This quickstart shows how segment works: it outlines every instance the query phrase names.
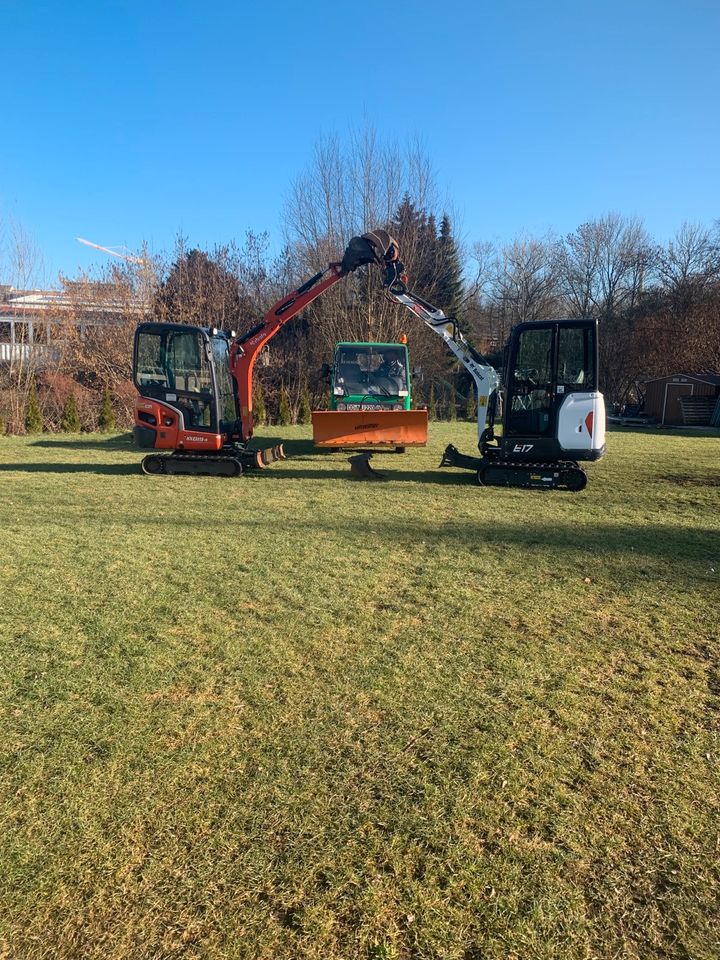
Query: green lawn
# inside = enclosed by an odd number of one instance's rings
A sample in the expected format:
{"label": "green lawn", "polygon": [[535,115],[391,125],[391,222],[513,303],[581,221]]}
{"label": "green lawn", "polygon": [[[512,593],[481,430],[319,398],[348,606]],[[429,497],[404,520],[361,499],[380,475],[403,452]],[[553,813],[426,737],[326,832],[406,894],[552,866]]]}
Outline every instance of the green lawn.
{"label": "green lawn", "polygon": [[679,432],[613,432],[606,461],[588,467],[591,482],[582,494],[479,489],[469,473],[436,469],[447,441],[473,452],[472,424],[431,425],[431,449],[374,458],[387,483],[352,481],[345,454],[314,454],[301,427],[265,432],[288,438],[293,459],[239,480],[143,477],[137,452],[122,438],[0,438],[0,958],[250,958],[520,960],[579,958],[718,958],[720,944],[720,438]]}

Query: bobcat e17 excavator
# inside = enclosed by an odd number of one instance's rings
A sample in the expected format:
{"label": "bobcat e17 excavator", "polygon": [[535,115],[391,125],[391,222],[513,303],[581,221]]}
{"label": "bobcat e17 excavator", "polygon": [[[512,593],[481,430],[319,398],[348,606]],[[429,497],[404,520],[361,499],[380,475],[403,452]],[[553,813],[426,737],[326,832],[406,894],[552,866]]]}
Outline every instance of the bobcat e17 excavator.
{"label": "bobcat e17 excavator", "polygon": [[[345,255],[364,262],[371,256],[384,268],[384,285],[391,300],[408,308],[443,340],[472,376],[477,392],[479,457],[463,455],[452,445],[447,446],[440,465],[472,469],[481,485],[580,491],[586,486],[587,476],[577,461],[598,461],[605,453],[605,411],[603,395],[598,391],[598,328],[596,320],[572,319],[525,322],[513,328],[507,348],[503,384],[498,374],[464,337],[455,320],[409,290],[397,243],[385,230],[377,230],[352,240]],[[499,390],[504,394],[504,420],[502,436],[493,433]],[[366,459],[363,467],[359,457],[353,458],[353,473],[362,477],[374,474]]]}
{"label": "bobcat e17 excavator", "polygon": [[360,238],[353,238],[341,262],[335,262],[274,304],[257,325],[241,336],[216,329],[169,323],[148,322],[140,324],[135,331],[133,370],[138,395],[134,407],[134,438],[138,447],[160,452],[148,453],[142,461],[142,469],[147,475],[174,474],[239,476],[247,466],[261,468],[285,455],[281,444],[264,450],[252,450],[249,445],[253,435],[253,369],[260,351],[282,326],[335,284],[363,264],[376,262],[376,256]]}

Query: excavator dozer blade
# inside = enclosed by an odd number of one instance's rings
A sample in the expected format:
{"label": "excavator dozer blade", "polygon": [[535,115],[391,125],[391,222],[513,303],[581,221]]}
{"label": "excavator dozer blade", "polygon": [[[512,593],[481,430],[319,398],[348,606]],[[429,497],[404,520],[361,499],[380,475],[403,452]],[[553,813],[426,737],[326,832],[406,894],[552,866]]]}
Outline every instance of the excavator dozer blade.
{"label": "excavator dozer blade", "polygon": [[369,461],[373,455],[370,451],[365,451],[348,458],[351,468],[351,475],[357,479],[382,480],[386,479],[384,475],[376,471],[370,466]]}
{"label": "excavator dozer blade", "polygon": [[276,453],[275,447],[267,447],[262,450],[261,454],[263,461],[266,466],[276,462],[279,458]]}
{"label": "excavator dozer blade", "polygon": [[425,446],[427,442],[427,410],[366,410],[362,411],[312,411],[314,446],[336,448],[377,446],[392,447]]}

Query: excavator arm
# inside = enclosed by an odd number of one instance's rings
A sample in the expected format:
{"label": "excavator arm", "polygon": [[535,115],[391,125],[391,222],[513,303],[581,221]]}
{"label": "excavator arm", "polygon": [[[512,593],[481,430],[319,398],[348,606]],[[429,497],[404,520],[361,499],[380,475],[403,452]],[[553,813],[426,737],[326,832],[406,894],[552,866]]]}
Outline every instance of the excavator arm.
{"label": "excavator arm", "polygon": [[479,446],[489,438],[492,424],[488,427],[488,414],[491,398],[499,384],[498,374],[482,357],[464,337],[455,320],[446,316],[442,310],[433,306],[419,296],[408,291],[402,278],[398,275],[387,287],[388,296],[396,302],[408,308],[434,332],[444,340],[450,350],[469,372],[475,382],[477,395],[477,421]]}
{"label": "excavator arm", "polygon": [[326,269],[313,276],[296,290],[277,301],[267,312],[260,323],[232,343],[230,350],[230,368],[236,384],[240,413],[242,442],[249,441],[253,434],[253,369],[259,353],[272,337],[289,321],[338,282],[361,266],[373,263],[384,268],[387,257],[394,242],[385,231],[379,230],[369,234],[352,238],[345,251],[342,261],[330,263]]}
{"label": "excavator arm", "polygon": [[230,368],[236,384],[240,413],[242,441],[249,441],[253,434],[253,369],[259,353],[272,337],[290,320],[347,274],[340,263],[331,263],[325,270],[313,276],[296,290],[277,301],[267,312],[262,321],[245,334],[233,342],[230,349]]}
{"label": "excavator arm", "polygon": [[[375,231],[363,237],[384,269],[384,285],[389,299],[406,307],[444,340],[451,351],[470,373],[477,386],[479,458],[465,456],[450,444],[445,451],[440,466],[455,466],[475,471],[479,484],[529,488],[583,490],[588,478],[576,460],[596,460],[604,454],[604,403],[596,384],[597,356],[597,328],[585,320],[548,321],[538,324],[521,324],[513,331],[510,347],[511,374],[508,389],[508,408],[513,409],[514,366],[524,337],[544,336],[543,348],[549,347],[548,357],[556,357],[566,341],[560,339],[561,330],[582,338],[586,358],[582,362],[582,380],[558,383],[557,359],[548,371],[549,382],[540,391],[539,406],[522,419],[523,407],[513,423],[505,423],[502,439],[493,435],[494,400],[500,381],[497,373],[466,340],[454,319],[407,289],[407,278],[399,258],[398,244],[385,231]],[[594,434],[596,420],[601,426]],[[586,359],[594,354],[594,362]]]}

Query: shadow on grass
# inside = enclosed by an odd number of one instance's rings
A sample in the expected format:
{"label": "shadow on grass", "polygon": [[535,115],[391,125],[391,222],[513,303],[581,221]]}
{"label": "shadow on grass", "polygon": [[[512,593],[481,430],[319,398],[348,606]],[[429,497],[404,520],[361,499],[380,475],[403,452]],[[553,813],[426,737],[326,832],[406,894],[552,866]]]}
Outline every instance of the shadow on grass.
{"label": "shadow on grass", "polygon": [[451,486],[475,484],[475,475],[470,471],[461,473],[436,469],[405,471],[384,465],[382,461],[372,460],[371,468],[383,478],[379,481],[362,479],[352,476],[349,462],[344,469],[338,467],[325,469],[319,468],[315,469],[303,467],[299,468],[286,467],[276,463],[263,472],[263,476],[286,480],[348,480],[354,483],[375,483],[418,482]]}
{"label": "shadow on grass", "polygon": [[306,438],[285,440],[280,436],[260,437],[254,436],[250,445],[252,449],[263,449],[267,447],[282,443],[287,456],[294,459],[310,457],[315,458],[324,454],[314,447],[312,439]]}
{"label": "shadow on grass", "polygon": [[125,435],[90,439],[91,434],[87,439],[46,439],[34,441],[29,446],[51,449],[75,449],[80,450],[87,449],[102,450],[127,449],[132,447],[133,438],[131,434]]}
{"label": "shadow on grass", "polygon": [[118,476],[142,474],[139,461],[134,464],[105,464],[83,463],[26,463],[18,464],[4,463],[0,464],[0,472],[15,472],[55,474],[92,473],[92,474]]}

